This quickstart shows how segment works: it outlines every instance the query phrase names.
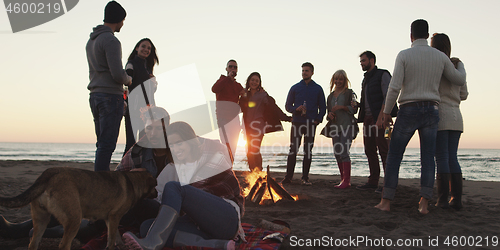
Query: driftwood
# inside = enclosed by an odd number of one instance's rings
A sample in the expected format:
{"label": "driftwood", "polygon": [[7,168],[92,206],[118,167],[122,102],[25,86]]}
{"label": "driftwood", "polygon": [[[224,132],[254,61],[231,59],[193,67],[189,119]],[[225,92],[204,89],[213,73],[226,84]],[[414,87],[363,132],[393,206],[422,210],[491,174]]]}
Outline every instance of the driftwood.
{"label": "driftwood", "polygon": [[263,180],[262,177],[259,177],[255,183],[252,187],[251,190],[247,196],[246,195],[246,200],[251,201],[255,193],[259,187]]}
{"label": "driftwood", "polygon": [[257,192],[256,193],[252,200],[253,203],[258,204],[259,204],[266,190],[266,182],[263,182],[261,186]]}

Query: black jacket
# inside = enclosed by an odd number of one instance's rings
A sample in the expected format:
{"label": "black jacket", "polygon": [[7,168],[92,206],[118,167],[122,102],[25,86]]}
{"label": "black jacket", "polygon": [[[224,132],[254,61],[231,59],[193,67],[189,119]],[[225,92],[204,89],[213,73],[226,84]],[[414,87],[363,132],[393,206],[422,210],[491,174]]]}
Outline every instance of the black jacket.
{"label": "black jacket", "polygon": [[[383,94],[381,86],[382,75],[386,72],[390,74],[387,70],[379,69],[375,65],[375,68],[369,72],[365,73],[364,78],[362,85],[362,89],[360,103],[360,110],[358,116],[358,123],[364,122],[365,112],[365,102],[368,102],[372,115],[375,121],[377,120],[384,100]],[[391,111],[391,116],[393,117],[397,116],[398,108],[396,104]],[[366,94],[366,90],[368,98],[365,98]]]}
{"label": "black jacket", "polygon": [[[291,121],[291,116],[288,116],[277,106],[274,98],[268,95],[267,96],[268,100],[265,108],[264,117],[266,124],[264,131],[264,133],[269,133],[278,131],[282,131],[284,130],[282,126],[281,121]],[[239,104],[243,113],[245,113],[248,108],[248,97],[240,97]]]}

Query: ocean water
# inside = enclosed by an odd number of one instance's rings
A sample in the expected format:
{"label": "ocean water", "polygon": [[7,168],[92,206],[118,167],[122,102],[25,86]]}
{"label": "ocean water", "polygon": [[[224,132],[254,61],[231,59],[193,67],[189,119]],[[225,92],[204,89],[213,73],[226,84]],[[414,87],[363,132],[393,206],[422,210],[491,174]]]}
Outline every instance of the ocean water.
{"label": "ocean water", "polygon": [[[51,160],[60,161],[83,162],[93,162],[95,151],[95,144],[51,143],[20,143],[0,142],[0,160],[39,160],[46,161]],[[458,156],[464,178],[468,180],[487,181],[500,181],[500,150],[496,149],[459,149]],[[334,159],[332,147],[315,147],[313,150],[313,158],[310,173],[324,175],[338,175],[339,173]],[[264,166],[269,165],[271,170],[277,172],[285,172],[288,147],[281,147],[263,146],[261,150]],[[420,178],[420,153],[418,148],[408,148],[405,153],[400,170],[400,178]],[[369,172],[367,160],[362,148],[351,148],[352,176],[368,176]],[[236,152],[234,170],[247,170],[248,168],[245,154],[245,148],[239,146]],[[123,153],[124,145],[119,143],[112,157],[112,169],[118,164]],[[300,173],[303,155],[300,151],[297,160],[296,173]]]}

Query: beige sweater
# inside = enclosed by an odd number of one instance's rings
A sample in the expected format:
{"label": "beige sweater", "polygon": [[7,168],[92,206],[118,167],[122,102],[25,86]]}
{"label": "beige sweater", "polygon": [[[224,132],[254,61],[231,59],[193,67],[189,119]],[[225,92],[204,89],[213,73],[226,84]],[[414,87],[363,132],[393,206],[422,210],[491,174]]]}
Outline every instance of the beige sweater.
{"label": "beige sweater", "polygon": [[467,99],[468,95],[467,84],[461,87],[456,85],[451,84],[447,79],[443,77],[441,81],[439,89],[441,100],[439,107],[439,118],[440,116],[438,131],[445,130],[463,131],[463,121],[461,113],[459,107],[461,101]]}
{"label": "beige sweater", "polygon": [[463,63],[459,63],[457,71],[451,61],[445,54],[438,50],[429,46],[426,39],[417,39],[412,44],[411,48],[401,51],[397,56],[393,73],[386,98],[384,113],[389,115],[397,99],[400,105],[412,102],[421,101],[441,101],[439,89],[441,79],[443,75],[452,84],[459,86],[463,86],[466,81],[466,75]]}

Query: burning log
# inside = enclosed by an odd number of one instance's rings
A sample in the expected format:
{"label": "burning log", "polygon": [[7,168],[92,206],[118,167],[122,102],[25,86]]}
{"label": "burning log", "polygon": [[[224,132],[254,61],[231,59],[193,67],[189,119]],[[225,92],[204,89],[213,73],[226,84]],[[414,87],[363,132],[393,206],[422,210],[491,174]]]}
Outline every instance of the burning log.
{"label": "burning log", "polygon": [[[267,168],[267,172],[266,179],[267,183],[271,183],[270,182],[269,180],[273,178],[270,177],[270,168],[268,164]],[[273,203],[275,202],[274,199],[272,192],[271,185],[267,185],[268,191],[270,195],[272,202]]]}
{"label": "burning log", "polygon": [[272,178],[271,179],[270,175],[268,171],[267,178],[266,177],[268,185],[282,198],[282,199],[294,201],[295,199],[280,185]]}
{"label": "burning log", "polygon": [[246,196],[246,200],[251,201],[255,193],[261,184],[263,180],[262,177],[259,177],[255,183],[252,187],[249,194]]}
{"label": "burning log", "polygon": [[266,190],[267,183],[265,182],[263,182],[259,189],[256,193],[254,197],[252,198],[252,202],[256,204],[259,204]]}
{"label": "burning log", "polygon": [[290,195],[285,189],[272,178],[270,171],[269,166],[267,166],[267,173],[263,171],[255,171],[253,172],[245,178],[250,185],[242,192],[246,193],[245,197],[246,201],[251,202],[255,204],[266,205],[270,205],[282,199],[295,201],[295,198]]}

